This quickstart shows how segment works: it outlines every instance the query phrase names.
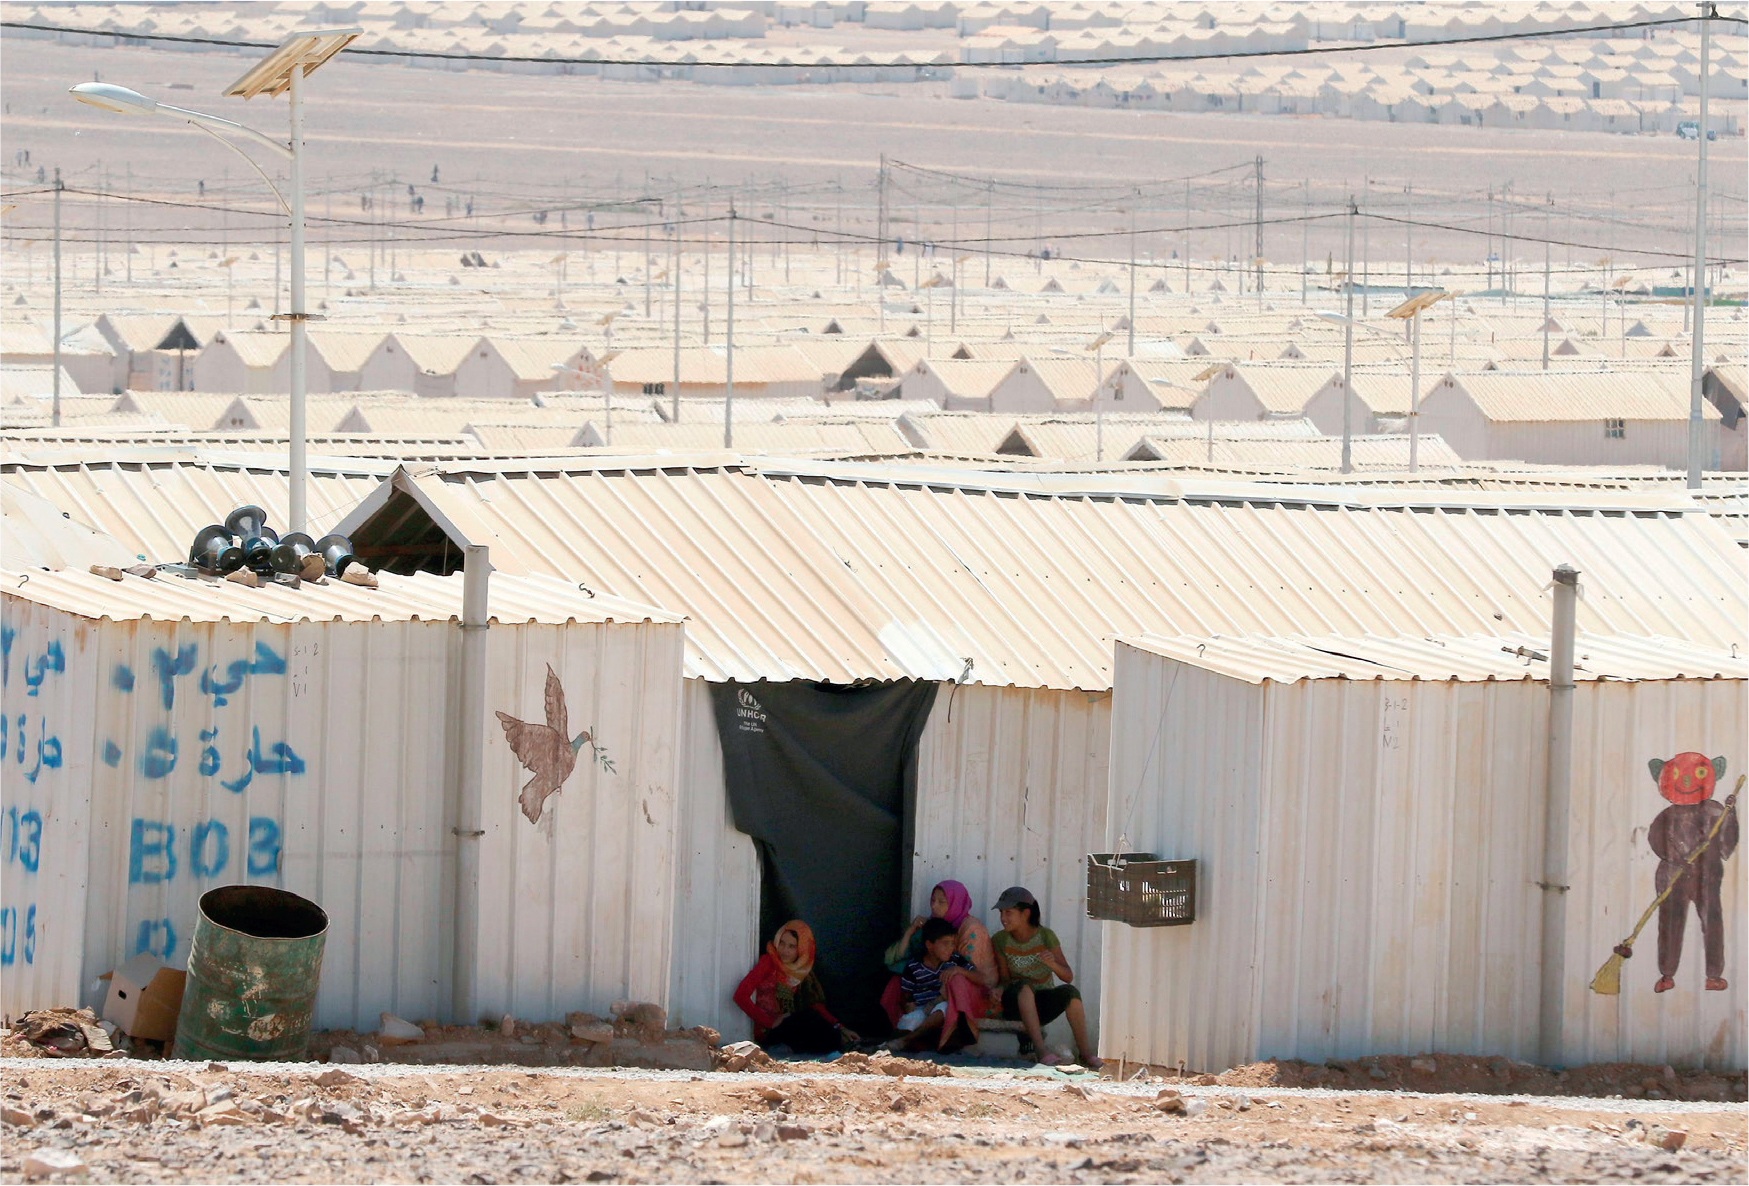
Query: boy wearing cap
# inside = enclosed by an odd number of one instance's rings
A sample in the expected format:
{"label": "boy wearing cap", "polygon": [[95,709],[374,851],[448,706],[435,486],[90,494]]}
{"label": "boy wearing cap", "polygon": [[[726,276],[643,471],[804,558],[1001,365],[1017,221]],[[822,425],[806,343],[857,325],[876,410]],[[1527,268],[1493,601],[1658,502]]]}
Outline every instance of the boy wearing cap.
{"label": "boy wearing cap", "polygon": [[1035,897],[1024,886],[1006,889],[995,904],[1003,929],[991,936],[1001,985],[1001,1015],[1022,1021],[1028,1038],[1022,1044],[1022,1054],[1044,1051],[1037,1060],[1049,1066],[1062,1061],[1045,1046],[1042,1027],[1061,1015],[1068,1019],[1082,1065],[1097,1071],[1102,1065],[1087,1038],[1084,1007],[1079,990],[1071,983],[1074,973],[1063,954],[1060,941],[1053,931],[1041,925],[1040,909]]}

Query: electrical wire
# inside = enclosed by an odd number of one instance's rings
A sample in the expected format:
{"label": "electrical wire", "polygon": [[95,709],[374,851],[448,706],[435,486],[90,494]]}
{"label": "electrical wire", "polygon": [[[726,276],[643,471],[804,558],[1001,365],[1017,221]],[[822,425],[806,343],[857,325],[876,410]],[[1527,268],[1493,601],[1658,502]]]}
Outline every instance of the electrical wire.
{"label": "electrical wire", "polygon": [[[1282,50],[1245,50],[1188,54],[1166,54],[1103,58],[1072,58],[1048,64],[1061,66],[1078,66],[1240,60],[1271,57],[1323,56],[1385,50],[1415,50],[1467,45],[1548,39],[1684,25],[1706,20],[1727,24],[1749,25],[1749,18],[1721,16],[1714,12],[1702,16],[1661,18],[1554,29],[1478,35],[1422,41],[1378,42],[1332,47],[1321,46]],[[629,66],[663,68],[762,69],[855,69],[867,66],[866,62],[821,60],[761,62],[730,60],[665,61],[647,58],[582,57],[571,58],[515,55],[456,53],[434,51],[356,48],[348,46],[344,52],[351,56],[447,61],[534,64],[550,66]],[[0,21],[0,27],[60,34],[115,38],[118,44],[124,40],[271,50],[279,47],[274,43],[72,27],[20,21]],[[943,62],[945,68],[1011,69],[1012,63]],[[930,70],[933,64],[917,64],[917,70]]]}

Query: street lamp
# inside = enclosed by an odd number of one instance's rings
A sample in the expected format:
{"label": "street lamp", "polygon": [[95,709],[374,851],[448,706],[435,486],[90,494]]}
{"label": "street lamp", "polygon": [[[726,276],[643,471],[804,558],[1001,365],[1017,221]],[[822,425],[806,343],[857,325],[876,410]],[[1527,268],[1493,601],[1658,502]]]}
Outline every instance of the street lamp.
{"label": "street lamp", "polygon": [[[97,82],[74,85],[70,93],[81,102],[113,113],[129,115],[154,114],[180,119],[212,135],[241,156],[260,175],[288,217],[290,226],[291,296],[289,313],[273,315],[274,320],[290,321],[290,480],[288,530],[301,532],[306,526],[307,436],[305,389],[307,322],[315,319],[305,310],[305,284],[302,85],[305,77],[346,47],[363,29],[344,28],[311,30],[293,34],[235,82],[223,94],[247,99],[263,93],[273,96],[289,92],[289,142],[282,142],[228,119],[159,102],[122,86]],[[261,166],[233,141],[242,140],[280,156],[290,162],[290,200],[281,194]]]}
{"label": "street lamp", "polygon": [[[604,378],[600,378],[605,408],[605,442],[607,446],[612,446],[612,401],[613,395],[611,382]],[[560,363],[552,363],[549,367],[553,372],[575,378],[581,384],[588,381],[598,379],[597,375],[585,370],[580,366],[570,367]]]}
{"label": "street lamp", "polygon": [[1409,450],[1409,472],[1418,473],[1418,437],[1421,312],[1451,295],[1445,289],[1428,289],[1415,292],[1404,302],[1387,313],[1387,317],[1408,320],[1412,327],[1411,409],[1409,416],[1410,435]]}
{"label": "street lamp", "polygon": [[[1104,385],[1103,364],[1103,348],[1115,335],[1115,331],[1105,331],[1083,348],[1083,352],[1095,352],[1095,384],[1093,394],[1093,407],[1095,412],[1096,434],[1096,463],[1103,463],[1103,409],[1100,402],[1100,396]],[[1073,356],[1072,352],[1059,347],[1051,347],[1051,352]]]}

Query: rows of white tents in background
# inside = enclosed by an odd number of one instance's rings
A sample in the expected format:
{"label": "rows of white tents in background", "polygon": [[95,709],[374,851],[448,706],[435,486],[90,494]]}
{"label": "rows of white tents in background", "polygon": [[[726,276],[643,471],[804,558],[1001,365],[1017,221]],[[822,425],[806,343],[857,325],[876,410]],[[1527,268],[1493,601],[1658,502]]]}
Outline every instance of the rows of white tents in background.
{"label": "rows of white tents in background", "polygon": [[[1404,50],[1370,62],[1337,55],[1275,65],[1207,56],[1311,51],[1322,45],[1388,45],[1568,30],[1692,16],[1682,5],[1645,3],[1403,5],[1155,4],[757,3],[697,10],[678,5],[491,3],[412,7],[370,3],[251,3],[246,21],[220,4],[175,10],[127,5],[43,5],[23,11],[27,21],[67,27],[204,39],[275,40],[311,23],[360,26],[359,48],[450,56],[450,60],[404,59],[408,64],[525,73],[595,74],[616,79],[678,78],[737,85],[847,81],[921,82],[953,77],[956,94],[1023,101],[1518,126],[1671,132],[1701,88],[1697,33],[1687,29],[1623,29],[1612,35],[1463,45],[1458,52]],[[1749,60],[1741,39],[1722,29],[1709,68],[1709,94],[1728,101],[1749,98]],[[1202,57],[1195,67],[1144,73],[1111,62]],[[1049,73],[990,73],[962,67],[1042,63],[1071,67]],[[1740,110],[1718,110],[1719,126],[1736,131]],[[20,31],[24,34],[88,42],[87,36]],[[225,51],[196,42],[181,44],[188,51]]]}

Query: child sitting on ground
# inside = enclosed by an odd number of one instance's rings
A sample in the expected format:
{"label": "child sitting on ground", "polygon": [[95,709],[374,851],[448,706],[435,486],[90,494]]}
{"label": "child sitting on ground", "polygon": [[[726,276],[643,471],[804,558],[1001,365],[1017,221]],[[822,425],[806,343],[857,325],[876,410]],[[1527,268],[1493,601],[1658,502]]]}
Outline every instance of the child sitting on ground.
{"label": "child sitting on ground", "polygon": [[904,1011],[896,1026],[902,1035],[897,1044],[916,1046],[923,1035],[941,1027],[945,1020],[946,1003],[943,993],[943,978],[969,973],[972,969],[970,961],[956,951],[958,930],[943,918],[929,918],[922,928],[922,957],[908,962],[900,976],[901,995]]}

